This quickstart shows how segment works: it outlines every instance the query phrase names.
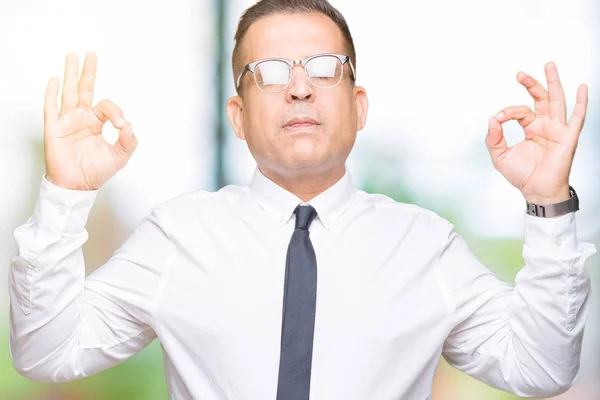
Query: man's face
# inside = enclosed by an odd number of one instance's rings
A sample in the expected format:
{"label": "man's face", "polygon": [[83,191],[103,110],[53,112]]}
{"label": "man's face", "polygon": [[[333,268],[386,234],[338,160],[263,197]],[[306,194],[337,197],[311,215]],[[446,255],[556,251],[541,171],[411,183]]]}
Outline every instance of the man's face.
{"label": "man's face", "polygon": [[[261,171],[285,177],[291,177],[297,174],[327,173],[343,167],[354,143],[357,130],[362,129],[366,121],[367,99],[363,88],[352,86],[350,65],[345,63],[342,81],[335,88],[316,88],[308,81],[303,65],[294,65],[290,84],[284,91],[277,93],[263,93],[255,83],[253,74],[247,71],[240,84],[242,98],[235,96],[228,103],[227,112],[237,136],[247,141],[250,150]],[[345,54],[343,35],[335,23],[326,16],[315,14],[272,15],[258,20],[250,27],[243,41],[243,65],[265,58],[283,58],[291,60],[300,60],[319,53]],[[294,119],[301,122],[293,125]]]}

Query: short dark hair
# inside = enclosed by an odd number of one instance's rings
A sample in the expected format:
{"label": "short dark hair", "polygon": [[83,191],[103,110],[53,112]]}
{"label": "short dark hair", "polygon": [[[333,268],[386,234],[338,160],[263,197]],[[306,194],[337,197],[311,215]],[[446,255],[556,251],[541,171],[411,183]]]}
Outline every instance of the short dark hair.
{"label": "short dark hair", "polygon": [[344,38],[345,44],[345,50],[356,71],[356,53],[353,39],[346,21],[342,14],[326,0],[260,0],[254,5],[248,8],[242,15],[239,22],[235,36],[235,44],[232,56],[232,67],[234,82],[243,67],[242,62],[243,55],[242,46],[242,42],[248,30],[253,23],[264,17],[277,14],[312,13],[320,13],[330,18],[340,29]]}

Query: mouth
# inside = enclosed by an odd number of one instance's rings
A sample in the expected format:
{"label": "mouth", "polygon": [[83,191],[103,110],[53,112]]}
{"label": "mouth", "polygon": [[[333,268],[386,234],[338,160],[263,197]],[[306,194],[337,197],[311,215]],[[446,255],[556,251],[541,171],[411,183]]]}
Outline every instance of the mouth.
{"label": "mouth", "polygon": [[301,130],[305,130],[317,128],[320,124],[315,120],[311,118],[294,118],[289,121],[284,125],[284,129],[290,131]]}

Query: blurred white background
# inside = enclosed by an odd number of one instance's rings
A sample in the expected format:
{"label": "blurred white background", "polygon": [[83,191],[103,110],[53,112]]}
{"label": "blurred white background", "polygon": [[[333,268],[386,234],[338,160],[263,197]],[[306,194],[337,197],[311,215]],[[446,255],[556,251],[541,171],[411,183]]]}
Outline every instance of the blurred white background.
{"label": "blurred white background", "polygon": [[[492,166],[484,142],[489,117],[508,105],[533,105],[531,98],[516,80],[516,73],[522,69],[545,84],[544,66],[547,61],[556,61],[566,94],[569,116],[579,83],[588,83],[590,96],[587,120],[572,169],[571,182],[582,200],[577,219],[579,235],[597,244],[600,230],[600,161],[600,113],[600,2],[596,0],[546,1],[542,0],[452,1],[330,0],[347,18],[357,47],[357,83],[367,88],[370,101],[369,117],[348,163],[357,186],[374,176],[386,185],[402,182],[422,205],[439,204],[452,208],[466,230],[485,238],[521,238],[524,199]],[[44,169],[42,147],[44,91],[50,76],[62,77],[66,52],[78,52],[81,64],[86,51],[96,51],[99,63],[95,102],[108,97],[121,107],[139,139],[139,146],[129,165],[101,189],[96,208],[96,222],[108,216],[119,225],[117,231],[99,229],[90,232],[90,241],[108,242],[93,261],[98,266],[154,205],[195,189],[217,190],[215,171],[215,129],[223,104],[214,104],[217,84],[215,25],[216,1],[105,0],[101,2],[74,0],[0,0],[0,312],[7,322],[6,276],[9,260],[16,247],[11,233],[31,215]],[[255,166],[245,144],[229,130],[226,134],[225,161],[228,183],[246,184]],[[600,376],[598,361],[598,303],[594,304],[583,357],[582,381],[598,391],[594,377]],[[232,0],[228,7],[227,58],[232,50],[235,26],[242,11],[255,1]],[[515,122],[504,125],[509,145],[522,140],[522,130]],[[229,96],[234,92],[229,63],[224,73]],[[115,130],[107,127],[106,138],[115,141]],[[599,276],[594,269],[594,288]]]}

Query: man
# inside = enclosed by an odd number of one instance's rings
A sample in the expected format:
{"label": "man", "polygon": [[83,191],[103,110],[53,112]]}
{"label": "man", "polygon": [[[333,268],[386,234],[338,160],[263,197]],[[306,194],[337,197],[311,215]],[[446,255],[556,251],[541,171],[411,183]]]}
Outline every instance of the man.
{"label": "man", "polygon": [[[106,264],[85,278],[81,247],[87,238],[85,224],[99,187],[125,165],[138,143],[120,108],[106,100],[92,107],[96,57],[88,53],[79,82],[77,56],[67,55],[61,107],[57,105],[58,79],[50,79],[45,102],[45,158],[47,170],[33,216],[14,232],[20,250],[12,260],[10,274],[11,318],[11,355],[19,373],[42,382],[60,382],[85,377],[125,361],[158,337],[162,344],[170,398],[177,399],[314,399],[430,399],[433,376],[441,354],[455,367],[495,387],[524,396],[550,396],[567,390],[577,377],[584,323],[589,307],[589,278],[584,264],[597,249],[577,239],[574,215],[579,203],[567,180],[587,107],[587,86],[580,86],[573,116],[566,121],[565,101],[555,64],[546,64],[547,89],[523,72],[516,77],[535,99],[535,112],[527,107],[509,107],[490,119],[486,143],[495,167],[521,192],[530,205],[525,218],[524,266],[513,289],[480,264],[450,223],[432,212],[355,189],[345,165],[357,132],[365,126],[368,104],[365,89],[356,85],[356,58],[351,35],[343,16],[325,0],[262,0],[245,12],[239,24],[232,67],[238,94],[227,103],[227,112],[237,137],[246,140],[258,166],[248,187],[228,186],[215,193],[197,191],[157,206]],[[527,139],[508,149],[501,123],[516,119],[524,128]],[[109,119],[121,132],[113,147],[101,139],[101,128]]]}

